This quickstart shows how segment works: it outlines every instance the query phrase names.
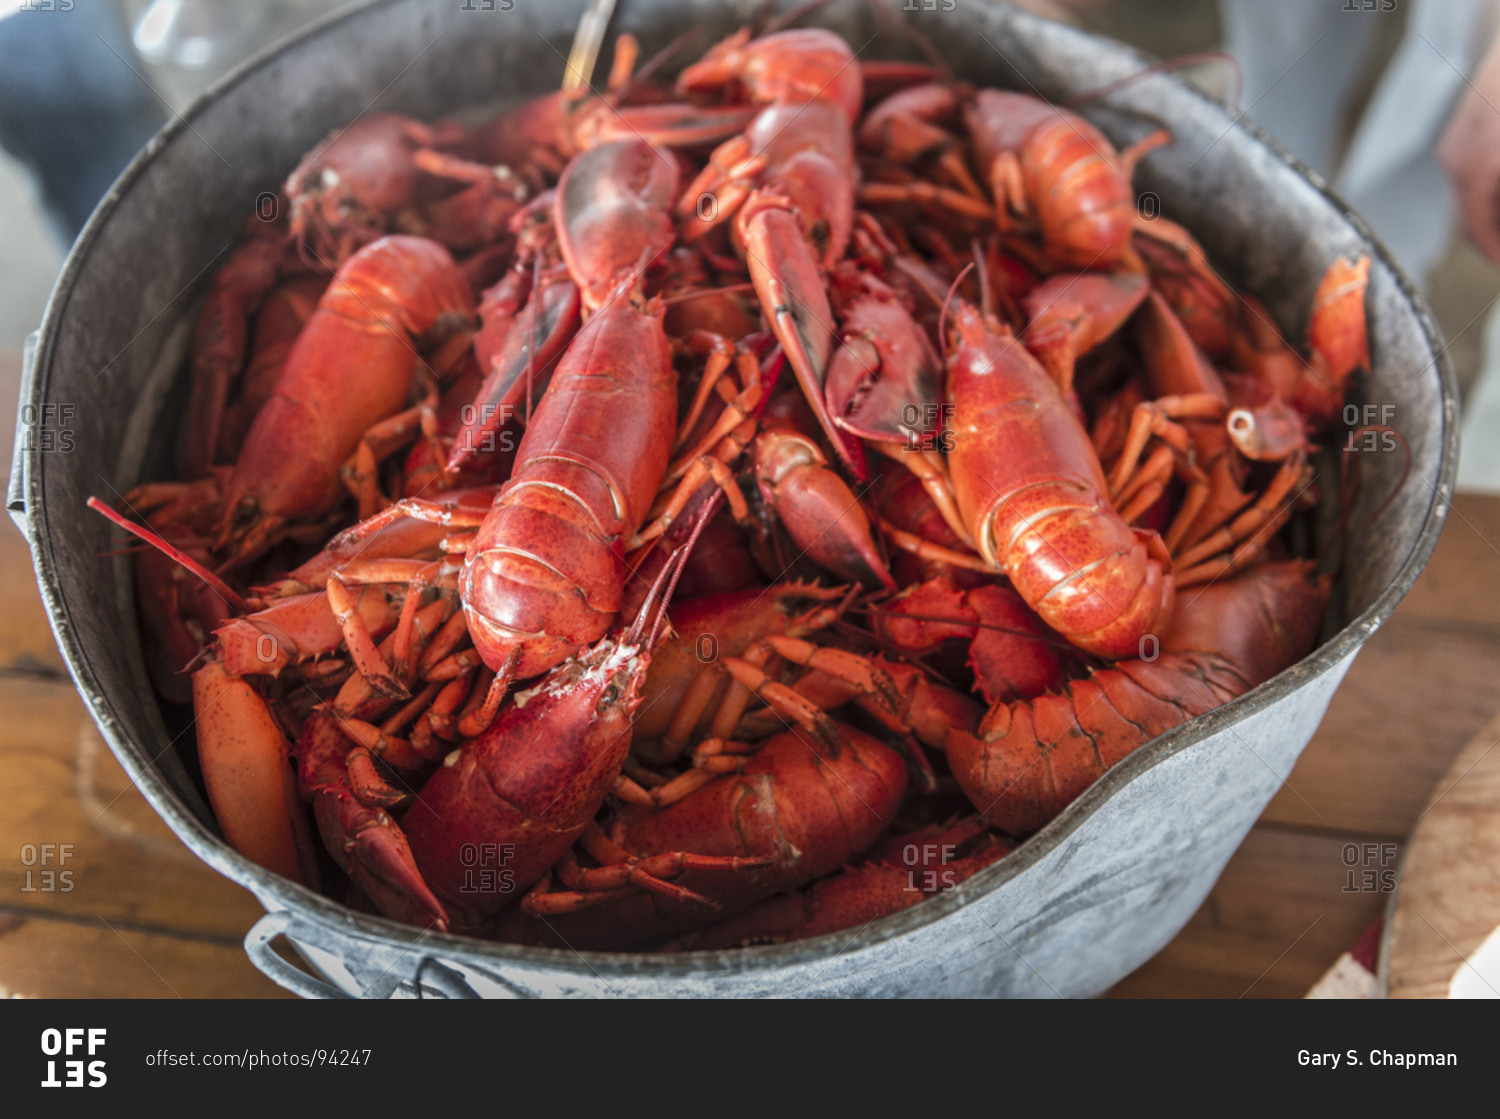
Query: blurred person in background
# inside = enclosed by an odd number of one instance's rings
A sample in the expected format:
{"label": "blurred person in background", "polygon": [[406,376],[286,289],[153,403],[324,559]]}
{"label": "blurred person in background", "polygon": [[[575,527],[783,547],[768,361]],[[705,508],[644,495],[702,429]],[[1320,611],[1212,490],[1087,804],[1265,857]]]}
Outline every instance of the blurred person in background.
{"label": "blurred person in background", "polygon": [[1022,7],[1127,40],[1150,53],[1172,56],[1221,46],[1236,62],[1243,84],[1236,108],[1327,181],[1371,225],[1415,282],[1424,283],[1443,251],[1456,211],[1461,227],[1490,259],[1500,264],[1500,228],[1495,201],[1500,182],[1500,47],[1487,48],[1500,25],[1500,0],[1014,0]]}
{"label": "blurred person in background", "polygon": [[63,244],[71,243],[110,184],[168,117],[162,103],[135,69],[140,65],[117,6],[109,0],[0,0],[0,145],[33,175],[55,232]]}
{"label": "blurred person in background", "polygon": [[[1500,226],[1495,221],[1494,198],[1500,179],[1500,114],[1485,99],[1500,105],[1500,64],[1493,51],[1481,61],[1482,47],[1494,37],[1495,5],[1486,0],[1401,0],[1344,0],[1220,0],[1226,50],[1238,60],[1244,76],[1244,104],[1249,114],[1304,162],[1329,180],[1334,190],[1368,221],[1405,269],[1420,284],[1444,248],[1455,206],[1465,231],[1490,258],[1500,263]],[[1382,20],[1405,20],[1399,42],[1379,75],[1356,122],[1347,121],[1351,99],[1366,78]]]}

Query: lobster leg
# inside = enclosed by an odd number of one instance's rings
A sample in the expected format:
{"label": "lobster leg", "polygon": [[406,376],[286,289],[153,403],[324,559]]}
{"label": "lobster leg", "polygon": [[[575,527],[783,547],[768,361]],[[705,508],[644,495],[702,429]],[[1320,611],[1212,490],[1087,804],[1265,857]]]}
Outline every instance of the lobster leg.
{"label": "lobster leg", "polygon": [[404,700],[409,698],[410,692],[390,671],[374,644],[368,630],[359,620],[355,601],[337,575],[329,577],[327,586],[328,602],[338,621],[351,657],[362,676],[380,693],[391,698]]}
{"label": "lobster leg", "polygon": [[764,312],[826,437],[845,466],[862,479],[868,474],[859,440],[836,426],[823,392],[836,339],[833,325],[835,321],[816,256],[792,210],[758,194],[746,202],[755,212],[744,222],[747,265]]}
{"label": "lobster leg", "polygon": [[918,179],[905,183],[870,182],[861,186],[855,195],[862,204],[873,205],[921,204],[939,207],[963,217],[989,222],[995,221],[995,209],[989,203],[966,192],[952,189],[925,180]]}
{"label": "lobster leg", "polygon": [[[675,757],[687,735],[702,718],[717,691],[719,674],[726,673],[732,678],[713,714],[711,731],[716,741],[727,740],[744,715],[751,694],[758,696],[770,710],[797,723],[833,751],[839,748],[833,721],[807,696],[772,679],[766,669],[773,655],[827,674],[841,681],[853,695],[868,696],[891,715],[898,711],[899,695],[889,675],[866,658],[845,651],[817,646],[789,634],[772,634],[753,643],[741,657],[726,656],[703,670],[690,686],[663,739],[669,757]],[[849,697],[841,694],[838,703]]]}
{"label": "lobster leg", "polygon": [[1256,503],[1230,523],[1207,536],[1177,557],[1176,561],[1183,569],[1190,569],[1207,558],[1231,549],[1254,534],[1265,539],[1285,520],[1295,496],[1291,491],[1303,477],[1305,464],[1300,457],[1286,461]]}
{"label": "lobster leg", "polygon": [[[738,375],[742,390],[760,382],[760,371],[753,354],[736,346],[721,336],[713,335],[707,340],[710,350],[694,399],[680,425],[674,444],[674,450],[680,449],[695,428],[711,395],[716,389],[724,396],[722,380],[732,367]],[[730,395],[724,397],[724,404],[732,405],[734,397],[730,389]]]}
{"label": "lobster leg", "polygon": [[360,521],[372,517],[391,503],[379,492],[377,475],[379,462],[406,447],[421,434],[425,422],[429,422],[439,403],[435,382],[425,401],[376,424],[365,432],[350,459],[340,468],[340,477],[348,492],[358,501]]}
{"label": "lobster leg", "polygon": [[933,542],[900,528],[884,518],[879,518],[878,522],[884,536],[896,546],[924,560],[943,564],[982,574],[1004,574],[1001,569],[972,553],[958,551]]}
{"label": "lobster leg", "polygon": [[633,887],[711,910],[720,908],[716,901],[665,880],[679,876],[688,870],[741,871],[767,866],[771,860],[765,857],[707,856],[683,852],[671,852],[645,857],[633,856],[606,837],[597,824],[590,823],[580,838],[581,846],[602,864],[597,868],[581,868],[571,851],[556,864],[555,873],[572,890],[551,892],[528,897],[523,904],[526,910],[536,915],[553,915],[571,912],[616,900]]}
{"label": "lobster leg", "polygon": [[1125,449],[1116,463],[1110,481],[1111,492],[1117,495],[1123,493],[1150,439],[1154,436],[1168,443],[1176,451],[1186,455],[1192,443],[1187,432],[1177,420],[1188,419],[1222,419],[1225,405],[1222,398],[1210,393],[1184,395],[1164,397],[1138,405],[1133,412]]}
{"label": "lobster leg", "polygon": [[434,738],[446,743],[454,740],[458,735],[454,727],[455,714],[470,697],[470,688],[474,678],[474,672],[466,672],[444,683],[430,705],[423,711],[411,732],[411,741],[414,749],[425,755],[440,748]]}

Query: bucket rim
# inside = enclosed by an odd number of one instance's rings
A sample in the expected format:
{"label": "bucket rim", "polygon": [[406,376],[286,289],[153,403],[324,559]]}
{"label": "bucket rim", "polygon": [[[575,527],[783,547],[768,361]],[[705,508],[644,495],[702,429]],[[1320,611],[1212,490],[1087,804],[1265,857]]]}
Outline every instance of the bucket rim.
{"label": "bucket rim", "polygon": [[[771,972],[862,951],[943,921],[1041,863],[1105,804],[1148,770],[1267,709],[1353,656],[1408,593],[1431,557],[1451,503],[1458,462],[1457,380],[1441,334],[1421,294],[1368,224],[1314,172],[1244,115],[1233,119],[1223,106],[1177,75],[1158,73],[1144,81],[1166,81],[1223,117],[1227,131],[1242,131],[1316,191],[1351,228],[1394,281],[1432,353],[1439,384],[1441,443],[1437,483],[1418,477],[1432,491],[1421,524],[1396,574],[1370,605],[1306,657],[1241,697],[1184,723],[1134,751],[1094,782],[1056,817],[1008,855],[948,891],[934,894],[905,910],[876,919],[849,940],[846,931],[782,944],[677,953],[604,952],[519,946],[449,933],[421,932],[424,954],[486,965],[523,964],[538,970],[626,978],[686,979],[711,974]],[[36,574],[49,621],[72,678],[102,734],[136,786],[177,835],[207,864],[253,893],[268,907],[293,909],[299,921],[288,932],[295,939],[301,920],[355,941],[412,946],[412,926],[377,915],[359,913],[248,861],[188,810],[176,793],[134,756],[131,743],[68,620],[41,494],[45,456],[33,445],[21,458],[26,529]],[[372,0],[330,13],[262,51],[217,82],[152,138],[112,185],[73,244],[47,302],[20,404],[41,405],[70,298],[96,241],[133,185],[148,172],[162,150],[191,130],[193,119],[296,46],[375,10],[402,4],[406,0]],[[1010,22],[1076,38],[1090,50],[1110,52],[1144,66],[1150,61],[1124,43],[1010,8],[1001,14]]]}

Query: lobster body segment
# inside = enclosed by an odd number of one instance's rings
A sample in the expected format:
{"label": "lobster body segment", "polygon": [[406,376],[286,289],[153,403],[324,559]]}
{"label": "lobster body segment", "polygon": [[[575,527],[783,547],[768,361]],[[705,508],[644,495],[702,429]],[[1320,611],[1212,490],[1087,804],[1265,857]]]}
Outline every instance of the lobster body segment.
{"label": "lobster body segment", "polygon": [[965,792],[991,825],[1021,835],[1043,826],[1111,766],[1149,740],[1250,690],[1305,655],[1312,643],[1329,591],[1328,577],[1311,578],[1307,561],[1262,565],[1234,578],[1214,583],[1183,602],[1156,658],[1126,660],[1070,685],[1064,692],[1024,702],[995,704],[974,734],[954,729],[946,744],[949,763]]}
{"label": "lobster body segment", "polygon": [[519,447],[515,469],[470,546],[459,585],[474,643],[489,666],[499,672],[514,651],[521,650],[514,672],[519,679],[542,672],[602,637],[622,604],[625,544],[644,520],[666,470],[676,424],[676,380],[660,307],[638,300],[638,285],[617,294],[583,327],[565,353]]}
{"label": "lobster body segment", "polygon": [[341,267],[291,351],[274,390],[252,423],[227,487],[220,546],[237,540],[241,556],[265,547],[287,521],[313,519],[329,511],[345,494],[338,471],[370,427],[402,409],[410,395],[416,359],[414,340],[469,323],[473,313],[472,294],[447,251],[435,242],[408,236],[390,236],[366,246]]}
{"label": "lobster body segment", "polygon": [[1137,158],[1170,138],[1166,132],[1156,132],[1121,154],[1101,132],[1081,116],[1026,94],[986,89],[978,91],[964,111],[979,167],[991,183],[1003,229],[1007,202],[1012,210],[1033,210],[1047,251],[1068,267],[1106,269],[1125,262],[1141,267],[1130,239],[1137,217],[1130,177]]}
{"label": "lobster body segment", "polygon": [[1173,598],[1169,561],[1155,534],[1130,528],[1109,503],[1107,484],[1089,438],[1050,377],[1004,327],[993,331],[973,308],[961,306],[955,318],[959,344],[949,361],[947,395],[953,407],[954,445],[949,458],[956,504],[984,559],[1005,571],[1026,602],[1054,628],[1083,650],[1110,658],[1136,654],[1141,636],[1166,624]]}
{"label": "lobster body segment", "polygon": [[[619,847],[640,862],[686,850],[707,860],[753,864],[748,870],[690,866],[673,879],[673,884],[713,903],[712,907],[659,892],[632,892],[589,908],[585,894],[571,899],[581,910],[549,905],[549,932],[578,947],[618,947],[649,936],[701,926],[717,916],[731,915],[781,891],[797,888],[856,859],[888,827],[906,791],[907,773],[902,757],[878,740],[840,723],[840,747],[833,751],[798,727],[767,740],[739,772],[722,775],[665,809],[623,809]],[[542,896],[525,903],[536,911]]]}

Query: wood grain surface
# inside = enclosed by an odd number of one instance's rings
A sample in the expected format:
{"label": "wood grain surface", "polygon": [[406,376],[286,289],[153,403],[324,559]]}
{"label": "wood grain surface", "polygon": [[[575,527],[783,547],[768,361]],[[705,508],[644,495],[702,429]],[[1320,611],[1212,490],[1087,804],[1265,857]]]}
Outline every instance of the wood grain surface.
{"label": "wood grain surface", "polygon": [[[1113,988],[1116,997],[1300,997],[1384,908],[1389,896],[1380,872],[1395,861],[1434,787],[1469,740],[1500,710],[1500,600],[1486,590],[1500,583],[1500,498],[1459,496],[1431,565],[1406,600],[1359,654],[1315,738],[1198,913],[1163,951]],[[249,964],[239,942],[262,911],[253,897],[200,862],[165,827],[104,746],[62,666],[37,595],[25,542],[7,523],[0,533],[0,746],[13,791],[10,811],[0,815],[0,991],[30,996],[275,997],[283,993]],[[20,355],[0,352],[0,438],[7,466]],[[70,870],[72,890],[41,891],[40,870]],[[66,864],[40,865],[43,844],[72,844]]]}
{"label": "wood grain surface", "polygon": [[[1500,923],[1500,720],[1498,716],[1468,742],[1434,789],[1410,838],[1390,926],[1387,971],[1390,998],[1446,998],[1454,974]],[[1484,982],[1495,982],[1492,972]]]}

